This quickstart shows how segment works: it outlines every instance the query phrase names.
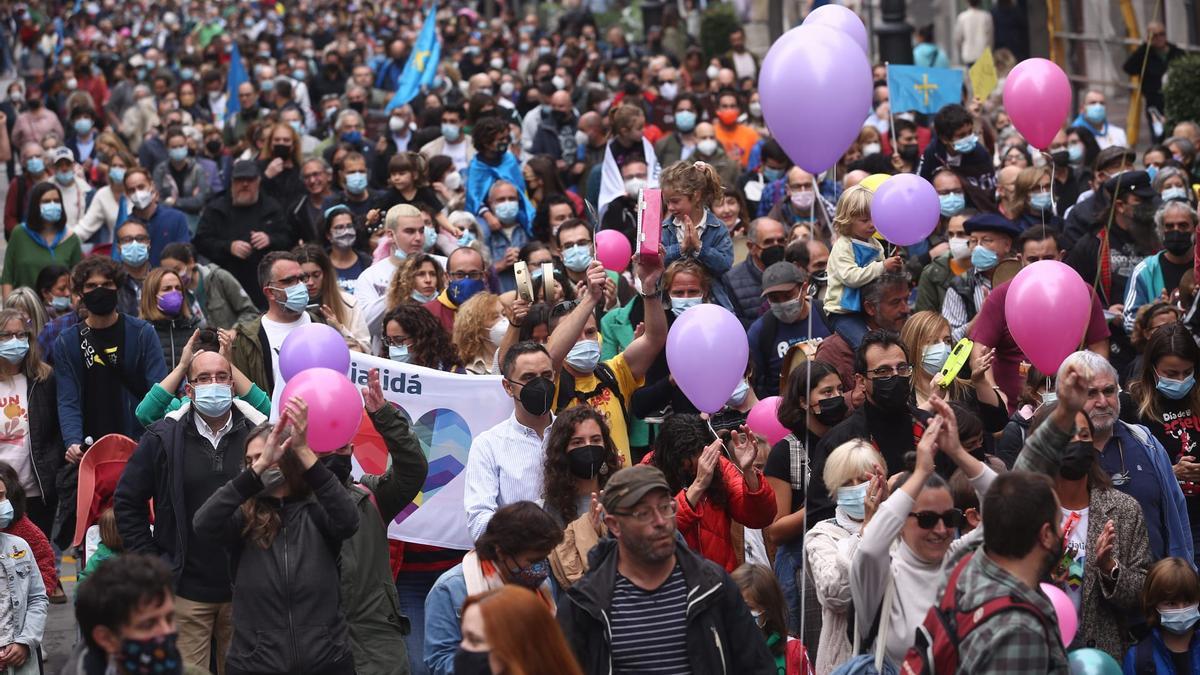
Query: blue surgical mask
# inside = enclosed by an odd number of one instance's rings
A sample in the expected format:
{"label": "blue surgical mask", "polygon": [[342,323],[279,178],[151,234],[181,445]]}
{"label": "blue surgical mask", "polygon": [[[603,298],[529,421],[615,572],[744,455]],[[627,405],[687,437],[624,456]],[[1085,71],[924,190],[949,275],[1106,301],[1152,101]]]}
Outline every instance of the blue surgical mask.
{"label": "blue surgical mask", "polygon": [[837,505],[852,519],[862,521],[865,517],[865,499],[870,483],[865,482],[854,486],[843,487],[837,488]]}
{"label": "blue surgical mask", "polygon": [[959,154],[965,155],[973,151],[977,144],[977,137],[974,133],[953,143],[953,146],[955,151]]}
{"label": "blue surgical mask", "polygon": [[209,417],[220,417],[228,411],[232,404],[233,397],[231,385],[222,383],[213,383],[193,386],[193,404],[198,412]]}
{"label": "blue surgical mask", "polygon": [[438,295],[436,291],[433,293],[428,295],[422,294],[414,290],[411,294],[411,298],[418,303],[423,304],[430,302],[436,299]]}
{"label": "blue surgical mask", "polygon": [[110,184],[117,183],[122,183],[126,172],[125,168],[119,167],[110,167],[108,175],[109,182]]}
{"label": "blue surgical mask", "polygon": [[120,246],[122,260],[133,267],[138,267],[146,263],[148,259],[149,247],[145,244],[137,242],[131,242]]}
{"label": "blue surgical mask", "polygon": [[401,363],[408,363],[410,358],[409,350],[407,345],[389,345],[388,350],[389,359]]}
{"label": "blue surgical mask", "polygon": [[298,120],[289,120],[289,126],[299,135],[303,135],[303,130],[302,123]]}
{"label": "blue surgical mask", "polygon": [[749,386],[744,378],[738,382],[738,384],[727,401],[726,405],[730,407],[736,407],[742,405],[746,400],[749,390]]}
{"label": "blue surgical mask", "polygon": [[1188,201],[1188,194],[1185,188],[1176,186],[1164,189],[1161,193],[1162,202],[1175,201]]}
{"label": "blue surgical mask", "polygon": [[971,257],[971,261],[974,268],[979,271],[987,271],[996,267],[999,262],[999,255],[980,244],[973,249]]}
{"label": "blue surgical mask", "polygon": [[1106,108],[1104,103],[1095,103],[1085,107],[1084,116],[1087,121],[1093,124],[1103,124],[1106,120]]}
{"label": "blue surgical mask", "polygon": [[28,351],[29,347],[28,340],[15,337],[0,343],[0,357],[11,363],[18,363],[24,359]]}
{"label": "blue surgical mask", "polygon": [[515,221],[518,215],[520,208],[519,201],[506,201],[498,204],[493,208],[497,217],[502,223],[511,224]]}
{"label": "blue surgical mask", "polygon": [[951,351],[951,347],[943,342],[939,341],[925,347],[922,357],[922,367],[924,371],[930,375],[935,375],[939,373],[950,355]]}
{"label": "blue surgical mask", "polygon": [[461,132],[460,125],[444,123],[441,126],[441,131],[442,135],[447,142],[456,143],[459,139]]}
{"label": "blue surgical mask", "polygon": [[1050,192],[1038,192],[1040,193],[1035,193],[1030,196],[1030,204],[1033,209],[1040,211],[1049,211],[1052,207],[1052,196]]}
{"label": "blue surgical mask", "polygon": [[360,194],[367,189],[367,183],[368,181],[366,172],[354,172],[346,174],[346,187],[349,192],[356,194]]}
{"label": "blue surgical mask", "polygon": [[357,130],[341,134],[341,140],[356,146],[362,143],[363,139],[362,133]]}
{"label": "blue surgical mask", "polygon": [[428,226],[424,227],[424,237],[423,250],[428,251],[433,248],[437,241],[437,232],[435,228]]}
{"label": "blue surgical mask", "polygon": [[46,202],[40,204],[39,211],[43,221],[50,223],[56,223],[63,217],[63,208],[61,202]]}
{"label": "blue surgical mask", "polygon": [[65,187],[71,185],[75,179],[75,174],[73,170],[68,170],[64,171],[59,171],[55,173],[55,180],[61,185]]}
{"label": "blue surgical mask", "polygon": [[783,169],[776,169],[764,166],[762,170],[763,177],[766,182],[774,182],[783,177],[785,170]]}
{"label": "blue surgical mask", "polygon": [[50,304],[53,309],[57,311],[64,311],[71,308],[71,301],[69,296],[53,296]]}
{"label": "blue surgical mask", "polygon": [[476,239],[475,233],[468,229],[464,229],[462,234],[457,241],[457,245],[460,247],[470,246]]}
{"label": "blue surgical mask", "polygon": [[189,80],[193,79],[194,75],[194,70],[191,68],[180,68],[180,76],[182,80]]}
{"label": "blue surgical mask", "polygon": [[9,527],[12,523],[14,515],[14,509],[11,503],[8,499],[0,500],[0,530]]}
{"label": "blue surgical mask", "polygon": [[592,256],[590,246],[581,244],[569,248],[563,251],[563,264],[570,270],[574,272],[582,272],[587,269],[592,260]]}
{"label": "blue surgical mask", "polygon": [[1146,166],[1146,171],[1152,183],[1154,181],[1157,175],[1158,171],[1158,167],[1154,165]]}
{"label": "blue surgical mask", "polygon": [[170,148],[168,152],[169,159],[175,162],[182,162],[188,158],[188,149],[185,145],[184,147]]}
{"label": "blue surgical mask", "polygon": [[594,371],[600,359],[601,350],[597,340],[579,340],[571,349],[565,358],[565,362],[575,370],[582,373],[590,373]]}
{"label": "blue surgical mask", "polygon": [[73,128],[78,135],[87,135],[92,129],[94,124],[92,119],[88,117],[82,117],[74,121]]}
{"label": "blue surgical mask", "polygon": [[293,313],[299,314],[304,311],[308,304],[309,300],[309,295],[306,286],[302,283],[298,283],[283,290],[285,291],[286,297],[283,303],[284,308]]}
{"label": "blue surgical mask", "polygon": [[670,302],[672,311],[676,316],[682,315],[686,310],[703,302],[703,297],[698,296],[687,298],[670,298]]}
{"label": "blue surgical mask", "polygon": [[34,157],[29,159],[24,163],[28,173],[33,174],[39,174],[43,172],[45,168],[44,160],[40,157]]}
{"label": "blue surgical mask", "polygon": [[1157,390],[1166,397],[1173,400],[1179,400],[1185,398],[1190,393],[1194,386],[1195,382],[1194,374],[1189,374],[1185,379],[1179,380],[1158,376],[1156,386]]}
{"label": "blue surgical mask", "polygon": [[1180,609],[1159,609],[1161,628],[1175,634],[1184,634],[1193,627],[1200,618],[1200,605],[1194,604]]}
{"label": "blue surgical mask", "polygon": [[680,131],[686,133],[690,132],[695,128],[697,120],[697,116],[695,112],[690,110],[681,110],[676,113],[674,119],[676,128]]}
{"label": "blue surgical mask", "polygon": [[1084,146],[1079,143],[1068,145],[1068,158],[1070,163],[1077,163],[1081,162],[1084,156]]}
{"label": "blue surgical mask", "polygon": [[958,192],[941,195],[939,195],[939,200],[940,212],[943,217],[949,218],[961,212],[965,207],[965,196],[961,193]]}

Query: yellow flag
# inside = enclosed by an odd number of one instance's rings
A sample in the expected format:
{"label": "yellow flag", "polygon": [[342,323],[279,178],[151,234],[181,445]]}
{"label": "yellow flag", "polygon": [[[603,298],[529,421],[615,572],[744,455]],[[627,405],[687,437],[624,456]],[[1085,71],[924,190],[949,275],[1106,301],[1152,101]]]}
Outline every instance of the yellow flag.
{"label": "yellow flag", "polygon": [[998,80],[992,55],[991,48],[985,48],[979,59],[971,66],[969,73],[974,97],[982,100],[987,98],[997,86]]}

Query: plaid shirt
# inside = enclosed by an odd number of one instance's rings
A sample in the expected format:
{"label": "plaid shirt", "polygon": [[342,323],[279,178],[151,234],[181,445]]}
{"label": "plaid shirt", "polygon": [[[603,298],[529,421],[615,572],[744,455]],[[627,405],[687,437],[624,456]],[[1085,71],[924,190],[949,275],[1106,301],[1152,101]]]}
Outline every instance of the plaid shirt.
{"label": "plaid shirt", "polygon": [[[1025,610],[1008,610],[975,627],[960,644],[958,672],[976,675],[984,673],[1069,673],[1068,661],[1057,631],[1049,635],[1040,619]],[[977,550],[958,579],[959,610],[975,608],[1000,595],[1006,594],[1039,608],[1051,623],[1056,622],[1054,608],[1046,597],[1027,586],[996,564],[981,550]]]}
{"label": "plaid shirt", "polygon": [[38,344],[41,350],[42,359],[53,366],[53,346],[60,333],[82,321],[78,311],[72,310],[65,314],[47,323],[37,337]]}

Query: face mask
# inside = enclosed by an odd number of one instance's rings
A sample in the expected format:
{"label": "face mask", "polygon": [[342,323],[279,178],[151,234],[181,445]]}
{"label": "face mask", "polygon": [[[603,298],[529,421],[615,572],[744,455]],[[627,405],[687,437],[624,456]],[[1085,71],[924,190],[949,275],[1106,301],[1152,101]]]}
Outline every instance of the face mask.
{"label": "face mask", "polygon": [[554,384],[550,379],[543,377],[537,377],[522,386],[518,395],[518,399],[524,409],[532,415],[540,417],[549,411],[554,390]]}
{"label": "face mask", "polygon": [[906,411],[912,378],[894,375],[891,377],[872,380],[872,402],[883,411],[895,413]]}
{"label": "face mask", "polygon": [[1200,618],[1200,608],[1196,603],[1187,607],[1176,609],[1159,609],[1160,623],[1163,629],[1175,634],[1184,634],[1193,627]]}
{"label": "face mask", "polygon": [[116,307],[118,293],[115,288],[100,287],[86,293],[82,297],[83,303],[88,312],[100,316],[110,315]]}
{"label": "face mask", "polygon": [[600,359],[600,347],[597,340],[581,340],[574,345],[565,358],[565,362],[575,370],[582,373],[590,373],[594,371]]}
{"label": "face mask", "polygon": [[813,415],[817,420],[826,426],[832,427],[844,419],[848,411],[848,407],[844,396],[839,395],[818,401],[820,410]]}
{"label": "face mask", "polygon": [[68,170],[66,171],[60,171],[55,173],[55,179],[61,186],[70,186],[74,181],[75,175],[73,170]]}
{"label": "face mask", "polygon": [[701,155],[710,156],[716,153],[718,148],[718,144],[716,140],[711,138],[701,140],[697,142],[697,150]]}
{"label": "face mask", "polygon": [[806,190],[793,193],[790,196],[791,203],[797,208],[803,210],[811,209],[815,200],[815,193],[811,191]]}
{"label": "face mask", "polygon": [[480,291],[484,289],[485,284],[482,280],[466,279],[450,281],[447,290],[448,297],[456,306],[460,306]]}
{"label": "face mask", "polygon": [[703,302],[703,297],[678,298],[672,297],[670,300],[672,312],[677,316],[682,315],[686,310]]}
{"label": "face mask", "polygon": [[28,173],[33,174],[39,174],[43,172],[45,168],[44,161],[41,157],[34,157],[27,160],[25,164]]}
{"label": "face mask", "polygon": [[1080,480],[1086,476],[1095,460],[1096,452],[1091,443],[1082,441],[1073,441],[1066,446],[1060,459],[1059,473],[1065,480]]}
{"label": "face mask", "polygon": [[562,90],[566,87],[566,82],[564,78],[557,75],[551,78],[552,86],[557,90]]}
{"label": "face mask", "polygon": [[78,88],[77,78],[68,78],[65,83],[67,90],[74,90]]}
{"label": "face mask", "polygon": [[971,256],[968,239],[959,237],[953,237],[948,240],[948,244],[951,256],[957,260],[963,260]]}
{"label": "face mask", "polygon": [[283,290],[286,297],[282,304],[285,309],[292,313],[299,314],[304,311],[309,301],[307,289],[303,283],[298,283]]}
{"label": "face mask", "polygon": [[1052,207],[1052,196],[1050,192],[1041,192],[1030,195],[1030,204],[1033,209],[1037,211],[1049,211]]}
{"label": "face mask", "polygon": [[674,82],[665,82],[660,85],[659,92],[663,99],[669,101],[673,101],[676,97],[678,93],[678,85]]}
{"label": "face mask", "polygon": [[342,230],[334,234],[331,239],[332,243],[337,247],[345,249],[353,246],[357,237],[355,230]]}
{"label": "face mask", "polygon": [[1149,165],[1151,166],[1146,167],[1146,171],[1152,183],[1154,181],[1157,175],[1158,171],[1158,167],[1154,165]]}
{"label": "face mask", "polygon": [[446,141],[451,143],[455,143],[459,140],[460,132],[460,127],[455,124],[451,124],[443,123],[441,126],[441,132]]}
{"label": "face mask", "polygon": [[677,129],[682,132],[686,133],[690,132],[695,128],[697,120],[696,112],[689,110],[682,110],[675,113],[674,121]]}
{"label": "face mask", "polygon": [[122,184],[125,174],[125,169],[121,167],[110,167],[108,174],[109,182],[111,184]]}
{"label": "face mask", "polygon": [[11,363],[18,363],[23,360],[29,348],[29,344],[27,339],[13,338],[0,343],[0,357]]}
{"label": "face mask", "polygon": [[232,389],[229,384],[213,383],[193,386],[193,402],[198,412],[209,417],[221,417],[231,408],[233,399]]}
{"label": "face mask", "polygon": [[759,255],[759,257],[764,267],[768,267],[775,263],[783,261],[785,254],[785,247],[781,245],[777,245],[764,248]]}
{"label": "face mask", "polygon": [[1084,156],[1084,146],[1081,144],[1073,144],[1068,146],[1068,161],[1071,163],[1077,163],[1081,162]]}
{"label": "face mask", "polygon": [[603,445],[588,445],[569,450],[567,454],[570,471],[575,477],[586,480],[609,472],[606,462],[607,453]]}
{"label": "face mask", "polygon": [[939,373],[949,357],[951,352],[951,348],[943,342],[937,342],[927,346],[924,350],[922,360],[922,368],[930,375],[935,375]]}
{"label": "face mask", "polygon": [[459,247],[464,247],[469,246],[476,241],[476,235],[470,230],[464,230],[456,242]]}
{"label": "face mask", "polygon": [[718,76],[720,71],[716,65],[711,65],[707,67],[705,72],[707,79],[711,80],[715,80]]}
{"label": "face mask", "polygon": [[1194,373],[1181,380],[1177,380],[1158,376],[1156,386],[1157,390],[1169,399],[1178,400],[1185,398],[1190,392],[1194,386],[1195,382]]}
{"label": "face mask", "polygon": [[748,395],[749,387],[745,379],[741,379],[738,384],[727,401],[726,405],[730,407],[736,407],[742,405],[745,401]]}
{"label": "face mask", "polygon": [[[361,131],[355,130],[354,131],[343,133],[340,139],[352,145],[357,146],[361,144],[363,139]],[[357,106],[359,108],[365,107],[363,103],[360,102],[356,103],[351,103],[349,107],[354,108]],[[361,114],[361,110],[357,111]]]}
{"label": "face mask", "polygon": [[423,304],[430,302],[436,299],[439,294],[435,291],[434,293],[427,295],[422,294],[414,290],[411,294],[411,298],[418,303]]}
{"label": "face mask", "polygon": [[67,310],[71,308],[71,299],[67,296],[53,296],[50,304],[53,309],[60,312]]}
{"label": "face mask", "polygon": [[954,142],[953,147],[958,154],[967,154],[974,150],[977,143],[977,139],[976,135],[973,134]]}
{"label": "face mask", "polygon": [[183,295],[180,290],[170,291],[157,298],[157,305],[159,309],[169,316],[175,316],[179,314],[183,305]]}
{"label": "face mask", "polygon": [[489,341],[496,346],[500,345],[510,326],[508,319],[502,315],[489,329]]}
{"label": "face mask", "polygon": [[182,162],[186,160],[188,156],[188,149],[185,147],[180,147],[178,148],[172,148],[168,150],[168,155],[171,161],[178,162]]}
{"label": "face mask", "polygon": [[762,119],[762,108],[761,103],[756,101],[751,101],[748,106],[749,113],[752,117]]}
{"label": "face mask", "polygon": [[428,251],[433,248],[437,241],[437,232],[433,227],[427,226],[424,229],[424,235],[423,250]]}
{"label": "face mask", "polygon": [[865,517],[865,499],[870,482],[866,482],[853,486],[837,488],[837,504],[851,519],[862,521]]}
{"label": "face mask", "polygon": [[592,260],[592,256],[590,246],[586,245],[576,245],[563,251],[563,264],[570,270],[574,272],[582,272],[587,269]]}
{"label": "face mask", "polygon": [[882,149],[881,144],[877,143],[868,143],[862,147],[862,154],[866,156],[880,153]]}
{"label": "face mask", "polygon": [[965,196],[961,193],[951,193],[943,195],[939,195],[939,202],[940,212],[943,217],[949,218],[961,212],[965,207]]}
{"label": "face mask", "polygon": [[388,351],[389,359],[401,363],[408,363],[410,358],[409,350],[407,345],[390,345]]}
{"label": "face mask", "polygon": [[122,640],[119,658],[122,670],[130,675],[149,675],[178,672],[182,669],[182,659],[176,643],[177,637],[175,632],[161,637],[138,640],[127,638]]}
{"label": "face mask", "polygon": [[763,177],[766,182],[773,182],[779,180],[784,176],[785,170],[783,169],[776,169],[764,166],[762,172]]}
{"label": "face mask", "polygon": [[624,184],[625,190],[625,194],[631,199],[637,199],[642,189],[644,189],[646,185],[646,181],[639,178],[631,178],[626,180]]}
{"label": "face mask", "polygon": [[1102,103],[1095,103],[1085,107],[1084,116],[1087,121],[1093,124],[1103,124],[1106,119],[1106,106]]}
{"label": "face mask", "polygon": [[445,174],[443,179],[443,183],[448,190],[455,191],[459,190],[462,186],[462,175],[456,171]]}
{"label": "face mask", "polygon": [[398,134],[407,129],[407,125],[403,119],[398,117],[391,117],[388,122],[389,128],[393,133]]}
{"label": "face mask", "polygon": [[48,223],[56,223],[63,217],[63,208],[61,203],[57,202],[40,203],[39,212],[43,220]]}
{"label": "face mask", "polygon": [[1188,202],[1188,197],[1187,190],[1182,187],[1171,187],[1163,190],[1161,194],[1161,199],[1165,202],[1174,200]]}
{"label": "face mask", "polygon": [[292,155],[292,145],[281,145],[272,145],[272,156],[279,159],[286,160],[290,159]]}
{"label": "face mask", "polygon": [[996,253],[981,245],[977,245],[972,252],[971,257],[971,261],[976,270],[983,271],[987,271],[996,267],[999,262],[999,257]]}
{"label": "face mask", "polygon": [[455,673],[463,675],[491,675],[490,656],[490,651],[472,652],[464,649],[460,646],[456,650],[453,661]]}
{"label": "face mask", "polygon": [[260,480],[264,486],[262,492],[267,493],[282,485],[286,482],[286,478],[279,467],[273,467],[264,471],[260,477]]}
{"label": "face mask", "polygon": [[9,99],[12,104],[19,107],[23,103],[25,99],[22,93],[18,91],[16,91],[9,94]]}
{"label": "face mask", "polygon": [[775,317],[781,322],[790,324],[795,322],[799,319],[803,309],[802,303],[800,297],[795,299],[783,302],[770,302],[770,308]]}
{"label": "face mask", "polygon": [[137,242],[131,242],[120,246],[120,250],[122,258],[128,265],[135,267],[139,267],[147,262],[149,254],[149,247],[145,244]]}
{"label": "face mask", "polygon": [[497,204],[494,208],[497,217],[502,223],[511,224],[516,221],[520,209],[520,205],[518,201],[507,201]]}
{"label": "face mask", "polygon": [[211,140],[206,143],[206,148],[209,154],[215,155],[220,154],[223,148],[221,141],[217,140]]}
{"label": "face mask", "polygon": [[350,193],[357,194],[363,193],[367,188],[367,174],[364,172],[354,172],[346,175],[346,188]]}
{"label": "face mask", "polygon": [[509,570],[509,577],[513,583],[535,591],[549,577],[550,567],[548,560],[541,560],[526,567]]}
{"label": "face mask", "polygon": [[92,129],[94,124],[92,119],[85,117],[74,120],[73,126],[75,131],[79,135],[87,135]]}
{"label": "face mask", "polygon": [[1174,231],[1170,231],[1165,233],[1163,240],[1164,246],[1169,253],[1177,256],[1181,256],[1186,253],[1192,246],[1192,234],[1188,232]]}
{"label": "face mask", "polygon": [[717,112],[717,116],[720,122],[726,126],[734,126],[737,122],[738,118],[740,114],[738,110],[725,109]]}

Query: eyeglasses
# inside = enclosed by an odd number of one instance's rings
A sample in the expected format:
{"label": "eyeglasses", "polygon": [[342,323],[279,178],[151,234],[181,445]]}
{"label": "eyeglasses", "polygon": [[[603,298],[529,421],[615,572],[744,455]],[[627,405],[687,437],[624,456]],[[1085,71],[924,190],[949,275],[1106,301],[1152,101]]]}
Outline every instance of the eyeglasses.
{"label": "eyeglasses", "polygon": [[929,530],[934,528],[939,518],[947,528],[956,528],[962,523],[963,517],[963,512],[958,509],[951,509],[941,513],[926,511],[914,513],[910,513],[909,517],[916,518],[918,526],[922,529]]}
{"label": "eyeglasses", "polygon": [[872,370],[867,371],[868,379],[874,380],[885,379],[895,376],[907,377],[911,375],[913,371],[913,365],[904,363],[894,367],[890,366],[882,366]]}
{"label": "eyeglasses", "polygon": [[232,382],[232,374],[223,372],[214,374],[202,374],[193,379],[188,380],[194,385],[223,384],[228,384]]}
{"label": "eyeglasses", "polygon": [[460,281],[465,279],[469,279],[478,281],[483,279],[483,271],[459,271],[453,271],[448,273],[449,277],[454,280]]}
{"label": "eyeglasses", "polygon": [[382,336],[382,341],[385,346],[393,346],[397,347],[404,346],[410,342],[410,338],[406,336]]}
{"label": "eyeglasses", "polygon": [[0,332],[0,342],[7,341],[15,338],[28,340],[31,334],[25,330],[20,332]]}
{"label": "eyeglasses", "polygon": [[132,236],[122,237],[118,239],[118,243],[122,245],[132,243],[136,243],[149,244],[151,240],[149,236],[143,235]]}
{"label": "eyeglasses", "polygon": [[678,508],[676,501],[672,501],[664,502],[656,507],[645,507],[632,512],[609,512],[613,515],[632,518],[637,522],[645,524],[651,522],[655,514],[657,514],[665,519],[675,518]]}

